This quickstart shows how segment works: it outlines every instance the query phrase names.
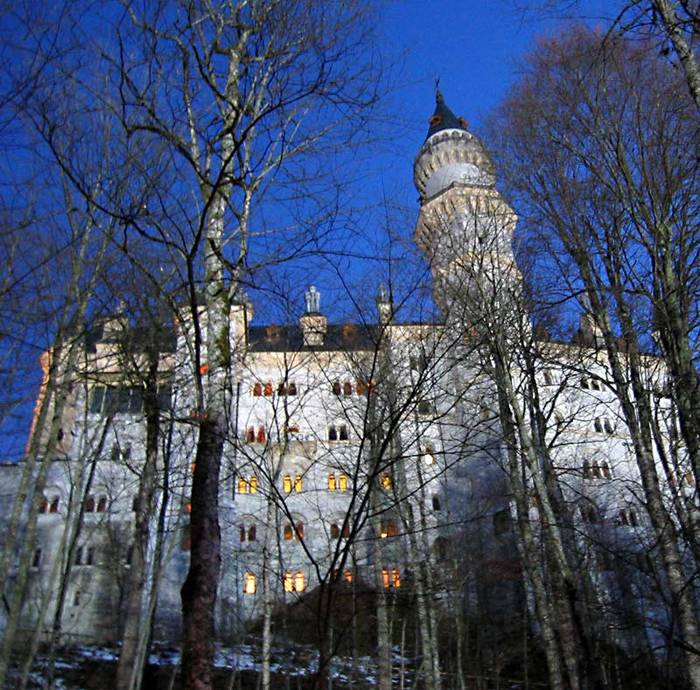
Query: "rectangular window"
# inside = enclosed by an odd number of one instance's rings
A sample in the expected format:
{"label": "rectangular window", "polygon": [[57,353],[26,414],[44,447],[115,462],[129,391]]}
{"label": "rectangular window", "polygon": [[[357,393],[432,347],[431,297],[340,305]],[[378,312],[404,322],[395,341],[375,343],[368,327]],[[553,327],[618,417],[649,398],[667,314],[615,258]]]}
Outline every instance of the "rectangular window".
{"label": "rectangular window", "polygon": [[89,412],[97,414],[101,413],[104,399],[105,392],[105,388],[102,386],[95,386],[92,391]]}
{"label": "rectangular window", "polygon": [[32,560],[32,566],[33,568],[37,568],[40,566],[41,562],[42,554],[42,550],[39,548],[34,551],[34,552]]}
{"label": "rectangular window", "polygon": [[249,572],[245,573],[244,586],[244,593],[250,595],[256,594],[256,574]]}
{"label": "rectangular window", "polygon": [[347,491],[348,487],[348,479],[346,475],[342,474],[341,474],[338,479],[338,490],[342,492],[343,492]]}

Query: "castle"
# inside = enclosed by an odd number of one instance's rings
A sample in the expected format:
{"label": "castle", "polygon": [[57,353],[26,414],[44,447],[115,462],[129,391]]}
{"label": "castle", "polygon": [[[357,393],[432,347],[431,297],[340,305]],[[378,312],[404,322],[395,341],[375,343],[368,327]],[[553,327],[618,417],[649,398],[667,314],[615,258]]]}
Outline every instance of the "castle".
{"label": "castle", "polygon": [[[514,511],[494,383],[478,337],[479,315],[490,309],[508,339],[520,323],[520,340],[531,336],[521,316],[508,323],[509,295],[518,293],[519,277],[511,244],[517,218],[497,189],[494,165],[484,147],[439,96],[428,134],[414,162],[414,180],[421,202],[414,238],[432,268],[434,301],[444,316],[440,323],[400,323],[389,290],[379,289],[375,324],[330,324],[315,287],[308,287],[304,312],[296,324],[255,325],[251,304],[244,299],[231,306],[231,401],[220,488],[222,563],[217,619],[223,635],[265,615],[266,606],[301,601],[321,585],[336,582],[348,589],[361,585],[390,595],[410,587],[421,602],[446,609],[468,607],[478,597],[502,600],[523,595],[515,534]],[[143,504],[144,460],[148,451],[144,394],[148,361],[145,353],[123,348],[132,333],[127,321],[120,314],[94,325],[76,367],[61,419],[58,452],[49,460],[39,505],[23,627],[47,629],[62,596],[61,631],[64,638],[90,641],[117,640],[132,560],[135,519]],[[638,479],[615,396],[607,389],[606,357],[596,346],[596,327],[582,319],[582,346],[547,342],[540,347],[547,355],[535,371],[560,476],[582,534],[596,532],[600,543],[612,542],[637,555],[646,549],[644,518],[634,494]],[[193,376],[190,353],[191,323],[185,318],[161,341],[151,384],[158,392],[157,463],[147,522],[148,545],[142,606],[153,609],[156,638],[176,637],[179,631],[180,590],[188,565],[188,497],[197,427],[191,411]],[[603,549],[585,555],[597,583],[613,598],[618,586],[608,578]],[[3,468],[3,495],[11,497],[22,467]],[[651,376],[661,380],[664,371],[650,359]]]}

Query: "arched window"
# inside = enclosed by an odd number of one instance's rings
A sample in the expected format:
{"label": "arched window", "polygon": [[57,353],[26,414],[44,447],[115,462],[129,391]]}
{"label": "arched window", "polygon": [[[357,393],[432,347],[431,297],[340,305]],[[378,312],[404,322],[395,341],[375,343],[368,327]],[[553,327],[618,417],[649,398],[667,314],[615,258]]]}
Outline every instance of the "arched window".
{"label": "arched window", "polygon": [[356,392],[358,396],[362,396],[367,394],[367,387],[366,383],[362,380],[358,379],[356,383]]}
{"label": "arched window", "polygon": [[343,385],[343,393],[345,397],[348,397],[352,395],[352,383],[348,381],[345,381]]}
{"label": "arched window", "polygon": [[428,445],[425,448],[423,455],[423,459],[426,465],[432,465],[434,462],[434,457],[433,450],[432,446]]}
{"label": "arched window", "polygon": [[262,385],[260,382],[256,382],[253,387],[253,396],[258,397],[262,396]]}
{"label": "arched window", "polygon": [[306,586],[305,579],[303,572],[297,571],[294,578],[294,588],[296,592],[301,592],[305,591]]}
{"label": "arched window", "polygon": [[329,441],[337,441],[337,431],[335,426],[330,426],[328,432],[328,437]]}
{"label": "arched window", "polygon": [[328,475],[328,490],[332,492],[336,491],[336,479],[335,475],[331,473],[331,474]]}
{"label": "arched window", "polygon": [[332,393],[337,396],[341,396],[341,385],[339,381],[335,381],[332,385]]}
{"label": "arched window", "polygon": [[433,495],[432,498],[432,507],[434,511],[439,511],[441,510],[441,506],[440,499],[438,495]]}
{"label": "arched window", "polygon": [[246,572],[244,580],[244,594],[252,595],[256,593],[256,575],[251,572]]}
{"label": "arched window", "polygon": [[44,496],[40,502],[38,511],[40,514],[44,514],[48,512],[49,510],[49,503],[48,501]]}
{"label": "arched window", "polygon": [[628,509],[629,519],[629,524],[634,527],[638,526],[638,518],[636,512],[633,508]]}
{"label": "arched window", "polygon": [[284,525],[283,532],[283,538],[285,541],[289,541],[293,540],[294,536],[294,532],[293,528],[291,524],[288,523]]}
{"label": "arched window", "polygon": [[283,480],[283,491],[286,493],[290,493],[292,490],[292,479],[290,475],[284,475]]}
{"label": "arched window", "polygon": [[264,427],[259,425],[257,433],[257,443],[265,443],[266,439],[266,432]]}
{"label": "arched window", "polygon": [[299,540],[303,540],[304,536],[304,524],[301,522],[297,522],[295,527],[295,531],[296,537]]}
{"label": "arched window", "polygon": [[256,475],[252,475],[249,482],[249,490],[251,494],[257,492],[257,479]]}
{"label": "arched window", "polygon": [[107,507],[107,500],[106,496],[102,495],[101,497],[100,495],[97,505],[97,512],[105,512]]}
{"label": "arched window", "polygon": [[601,466],[602,474],[604,478],[609,479],[611,478],[611,474],[609,466],[607,462],[603,462]]}
{"label": "arched window", "polygon": [[94,496],[90,495],[86,498],[85,503],[85,512],[94,512],[95,510],[95,501]]}
{"label": "arched window", "polygon": [[285,592],[290,592],[294,591],[294,585],[293,576],[290,571],[285,571],[283,579],[283,588]]}
{"label": "arched window", "polygon": [[382,575],[383,585],[386,589],[390,587],[390,576],[389,571],[387,568],[383,568],[382,571]]}
{"label": "arched window", "polygon": [[59,509],[60,498],[57,495],[52,498],[49,511],[51,513],[57,513]]}
{"label": "arched window", "polygon": [[392,481],[390,473],[386,472],[382,474],[381,480],[381,484],[383,489],[387,490],[391,489],[392,485]]}
{"label": "arched window", "polygon": [[255,441],[255,428],[251,426],[252,427],[248,427],[246,434],[246,439],[247,443],[254,443]]}
{"label": "arched window", "polygon": [[348,479],[346,475],[344,474],[340,474],[338,480],[338,487],[339,491],[344,492],[346,492],[348,488]]}
{"label": "arched window", "polygon": [[343,441],[347,441],[349,437],[348,434],[348,430],[347,426],[343,424],[340,427],[339,440]]}
{"label": "arched window", "polygon": [[239,477],[237,484],[237,490],[239,494],[244,494],[249,492],[249,487],[248,483],[244,477]]}
{"label": "arched window", "polygon": [[589,389],[589,386],[588,381],[586,378],[582,378],[581,381],[581,388],[584,389]]}
{"label": "arched window", "polygon": [[594,427],[596,432],[601,432],[603,431],[603,427],[600,418],[595,418],[594,423]]}
{"label": "arched window", "polygon": [[297,389],[296,384],[293,382],[289,384],[289,385],[287,393],[289,396],[293,396],[297,395]]}
{"label": "arched window", "polygon": [[273,391],[272,384],[271,382],[266,382],[264,386],[264,395],[267,397],[272,396]]}
{"label": "arched window", "polygon": [[285,396],[287,393],[287,389],[285,383],[286,382],[280,382],[278,385],[278,390],[277,392],[279,396]]}
{"label": "arched window", "polygon": [[294,490],[297,492],[302,492],[303,490],[303,480],[302,475],[297,474],[295,477],[294,486]]}
{"label": "arched window", "polygon": [[341,533],[342,538],[346,539],[350,538],[350,525],[346,523],[343,528],[342,531],[342,535]]}
{"label": "arched window", "polygon": [[398,569],[394,568],[393,570],[392,568],[392,586],[395,588],[400,588],[401,584],[401,582],[400,573]]}
{"label": "arched window", "polygon": [[340,529],[337,523],[331,523],[330,528],[330,535],[331,539],[339,539],[340,535]]}
{"label": "arched window", "polygon": [[256,525],[251,525],[248,530],[248,541],[256,541]]}

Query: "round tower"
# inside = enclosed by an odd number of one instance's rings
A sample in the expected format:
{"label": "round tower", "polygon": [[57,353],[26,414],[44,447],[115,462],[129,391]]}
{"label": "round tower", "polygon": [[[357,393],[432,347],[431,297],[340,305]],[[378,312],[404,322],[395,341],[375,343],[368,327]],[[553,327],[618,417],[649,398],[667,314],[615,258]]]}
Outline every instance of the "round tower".
{"label": "round tower", "polygon": [[511,241],[517,218],[496,188],[495,166],[481,141],[469,131],[467,122],[453,113],[447,105],[441,93],[437,90],[435,111],[430,118],[427,136],[414,162],[414,183],[419,194],[421,208],[413,238],[426,255],[432,269],[434,300],[446,315],[453,310],[455,300],[480,290],[482,302],[486,297],[484,291],[487,287],[493,292],[495,284],[510,274],[509,280],[520,278],[514,263]]}

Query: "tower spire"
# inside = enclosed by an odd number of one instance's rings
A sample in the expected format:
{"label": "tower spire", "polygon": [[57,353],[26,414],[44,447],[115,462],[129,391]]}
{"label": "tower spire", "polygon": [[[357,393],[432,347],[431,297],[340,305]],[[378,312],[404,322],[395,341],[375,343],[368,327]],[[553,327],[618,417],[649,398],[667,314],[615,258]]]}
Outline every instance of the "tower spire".
{"label": "tower spire", "polygon": [[426,139],[430,138],[433,134],[446,129],[455,129],[467,131],[468,123],[463,117],[457,117],[447,105],[443,95],[439,87],[439,76],[435,82],[435,98],[436,106],[433,114],[429,119],[429,128]]}

